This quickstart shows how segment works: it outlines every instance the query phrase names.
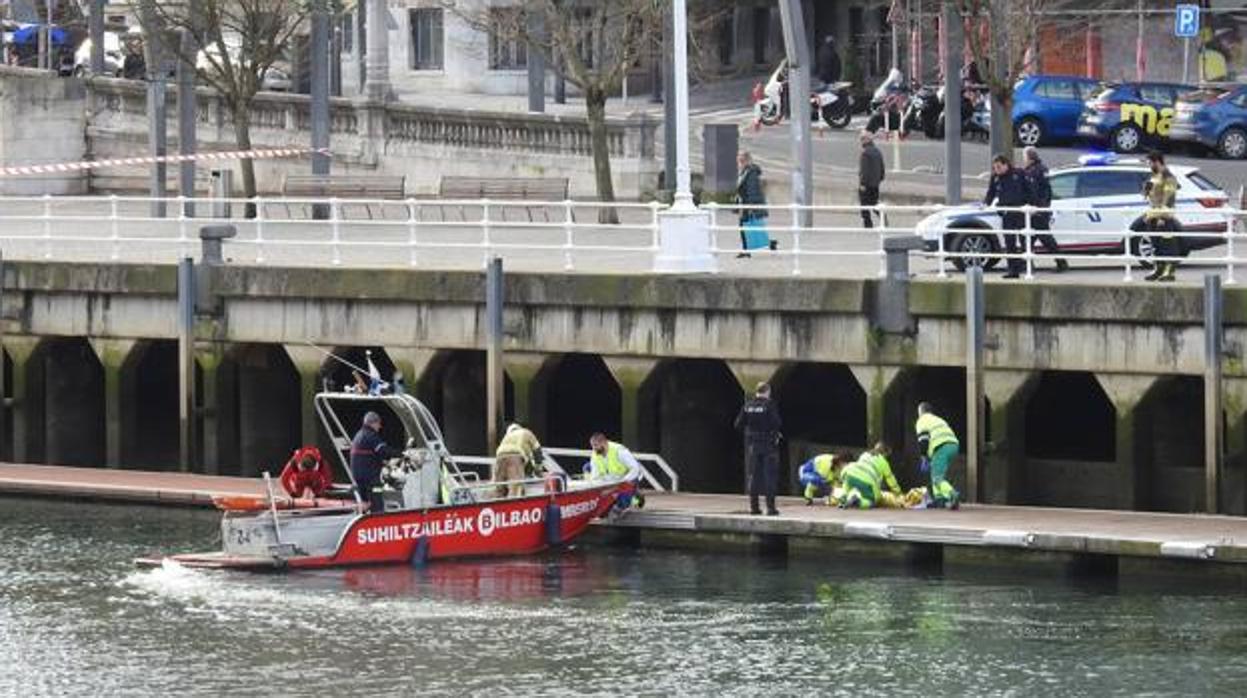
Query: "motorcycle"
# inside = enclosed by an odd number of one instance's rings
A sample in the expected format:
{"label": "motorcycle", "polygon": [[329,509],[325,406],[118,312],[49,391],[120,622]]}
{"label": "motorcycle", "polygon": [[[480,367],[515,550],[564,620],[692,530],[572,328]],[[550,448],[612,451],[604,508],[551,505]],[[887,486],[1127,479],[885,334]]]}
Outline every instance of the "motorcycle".
{"label": "motorcycle", "polygon": [[898,69],[893,68],[873,94],[869,111],[871,115],[867,121],[866,130],[873,133],[886,126],[890,130],[913,130],[913,124],[906,124],[905,119],[907,114],[911,88],[905,84],[903,76]]}
{"label": "motorcycle", "polygon": [[[754,86],[754,109],[757,122],[769,126],[777,124],[789,115],[787,99],[788,88],[787,71],[787,62],[785,58],[772,74],[764,87],[760,84]],[[821,118],[828,127],[840,129],[845,128],[851,120],[853,105],[850,90],[852,83],[846,82],[839,82],[824,86],[810,95],[811,111],[811,120],[816,121]]]}
{"label": "motorcycle", "polygon": [[923,85],[914,90],[901,121],[914,130],[921,130],[927,138],[936,138],[936,128],[943,110],[942,89],[934,85]]}
{"label": "motorcycle", "polygon": [[[991,115],[990,110],[990,99],[985,89],[977,86],[971,86],[962,91],[961,120],[961,135],[986,139],[990,134]],[[927,136],[943,139],[945,131],[945,113],[943,107],[945,94],[945,90],[942,85],[938,90],[938,97],[940,104],[940,111],[934,127],[934,133]]]}

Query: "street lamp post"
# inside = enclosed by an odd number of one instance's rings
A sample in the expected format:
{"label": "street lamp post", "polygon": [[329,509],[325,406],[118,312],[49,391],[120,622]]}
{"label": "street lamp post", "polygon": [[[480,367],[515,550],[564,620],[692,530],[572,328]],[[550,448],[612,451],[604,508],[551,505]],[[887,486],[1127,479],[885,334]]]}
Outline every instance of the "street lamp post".
{"label": "street lamp post", "polygon": [[686,211],[694,209],[690,180],[689,149],[688,79],[687,60],[687,15],[686,0],[673,0],[673,62],[675,77],[674,81],[676,141],[676,186],[673,202],[673,209]]}

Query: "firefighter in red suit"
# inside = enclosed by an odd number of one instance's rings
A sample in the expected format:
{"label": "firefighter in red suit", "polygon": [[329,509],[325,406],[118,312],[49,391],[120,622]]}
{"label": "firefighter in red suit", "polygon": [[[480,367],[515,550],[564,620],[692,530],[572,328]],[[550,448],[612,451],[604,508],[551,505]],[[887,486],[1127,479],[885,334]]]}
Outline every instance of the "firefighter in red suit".
{"label": "firefighter in red suit", "polygon": [[297,498],[319,498],[332,486],[332,472],[317,448],[308,446],[296,450],[281,472],[280,479],[283,489],[291,496]]}

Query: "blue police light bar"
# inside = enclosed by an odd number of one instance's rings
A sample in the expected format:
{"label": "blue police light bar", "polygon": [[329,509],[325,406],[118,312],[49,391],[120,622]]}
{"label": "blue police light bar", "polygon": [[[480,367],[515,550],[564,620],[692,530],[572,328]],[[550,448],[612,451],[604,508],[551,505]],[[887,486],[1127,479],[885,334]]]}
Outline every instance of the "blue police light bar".
{"label": "blue police light bar", "polygon": [[1080,156],[1078,159],[1079,164],[1085,166],[1101,166],[1117,164],[1121,159],[1114,153],[1093,153]]}

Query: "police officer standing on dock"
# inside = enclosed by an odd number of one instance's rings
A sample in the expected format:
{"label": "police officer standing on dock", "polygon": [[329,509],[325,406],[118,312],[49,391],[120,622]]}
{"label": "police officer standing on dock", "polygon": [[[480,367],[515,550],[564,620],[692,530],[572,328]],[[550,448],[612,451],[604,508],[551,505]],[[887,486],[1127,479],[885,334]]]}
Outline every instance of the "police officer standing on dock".
{"label": "police officer standing on dock", "polygon": [[779,467],[778,446],[780,439],[781,420],[776,406],[770,398],[771,389],[767,383],[761,382],[756,386],[755,396],[743,405],[734,422],[735,428],[744,432],[745,452],[751,515],[762,514],[759,504],[759,495],[765,495],[768,515],[778,515],[776,500]]}

